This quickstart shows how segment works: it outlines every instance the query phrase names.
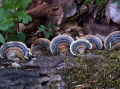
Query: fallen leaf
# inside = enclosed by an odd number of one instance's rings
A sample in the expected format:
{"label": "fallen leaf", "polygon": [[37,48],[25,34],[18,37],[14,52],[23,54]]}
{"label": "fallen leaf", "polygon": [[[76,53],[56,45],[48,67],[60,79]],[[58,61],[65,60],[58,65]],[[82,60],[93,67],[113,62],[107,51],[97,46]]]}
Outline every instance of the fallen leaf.
{"label": "fallen leaf", "polygon": [[63,19],[64,20],[69,17],[73,16],[77,11],[77,7],[75,3],[73,3],[75,2],[71,0],[69,1],[68,2],[64,4],[63,9],[63,14],[64,12]]}
{"label": "fallen leaf", "polygon": [[106,24],[109,24],[110,22],[110,11],[108,7],[109,5],[108,3],[105,8],[105,13],[106,19],[105,17]]}

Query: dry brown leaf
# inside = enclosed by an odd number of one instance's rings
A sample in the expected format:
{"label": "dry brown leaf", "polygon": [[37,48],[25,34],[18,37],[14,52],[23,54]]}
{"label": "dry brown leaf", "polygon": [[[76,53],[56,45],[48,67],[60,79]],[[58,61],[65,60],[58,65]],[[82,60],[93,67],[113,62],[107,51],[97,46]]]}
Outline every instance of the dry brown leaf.
{"label": "dry brown leaf", "polygon": [[76,0],[77,4],[80,4],[82,1],[83,0]]}
{"label": "dry brown leaf", "polygon": [[[107,25],[103,23],[99,24],[95,23],[91,17],[90,17],[88,21],[87,19],[87,22],[90,26],[92,29],[92,34],[95,35],[99,35],[99,36],[104,42],[105,39],[104,38],[110,34],[110,33],[119,29],[120,27],[119,25],[114,23],[115,22],[110,22],[109,25]],[[86,28],[86,30],[87,30],[87,29]],[[89,30],[89,29],[88,28],[88,30]],[[91,32],[91,31],[90,30],[90,32]]]}
{"label": "dry brown leaf", "polygon": [[28,10],[34,8],[41,3],[42,3],[42,0],[32,0],[28,5],[28,6],[26,10]]}
{"label": "dry brown leaf", "polygon": [[25,11],[34,19],[32,20],[34,20],[39,18],[43,16],[50,16],[53,12],[52,8],[45,2],[43,2],[43,3],[32,9],[28,10]]}
{"label": "dry brown leaf", "polygon": [[63,22],[60,26],[60,28],[64,29],[66,32],[69,28],[70,30],[77,27],[78,25],[79,24],[75,21],[67,21]]}
{"label": "dry brown leaf", "polygon": [[69,17],[73,16],[77,11],[77,7],[73,0],[72,0],[68,1],[68,2],[64,4],[63,9],[63,14],[64,12],[63,19],[64,20]]}
{"label": "dry brown leaf", "polygon": [[88,13],[88,7],[87,6],[83,4],[80,8],[79,11],[80,14],[78,15],[82,15],[86,13],[87,11]]}
{"label": "dry brown leaf", "polygon": [[90,3],[86,6],[88,6],[89,12],[87,13],[91,13],[93,10],[93,3]]}
{"label": "dry brown leaf", "polygon": [[108,6],[110,13],[110,17],[114,23],[120,24],[120,6],[118,6],[117,2],[112,3],[111,1]]}
{"label": "dry brown leaf", "polygon": [[36,36],[32,36],[34,37],[30,37],[26,39],[25,44],[30,44],[34,42],[38,37]]}
{"label": "dry brown leaf", "polygon": [[94,12],[93,16],[94,22],[95,20],[96,19],[99,8],[100,7],[97,7]]}
{"label": "dry brown leaf", "polygon": [[36,31],[40,23],[40,20],[38,19],[35,20],[25,26],[21,28],[21,31],[33,32],[37,32]]}
{"label": "dry brown leaf", "polygon": [[109,24],[110,22],[110,11],[108,7],[109,5],[108,3],[105,8],[105,16],[106,16],[105,20],[106,22],[104,23]]}
{"label": "dry brown leaf", "polygon": [[[68,2],[70,0],[42,0],[45,1],[51,6],[54,7],[58,7],[58,10],[54,11],[51,17],[50,16],[50,21],[52,21],[52,23],[56,24],[59,19],[60,19],[63,12],[63,8],[64,4]],[[54,19],[53,20],[53,18],[54,18]]]}
{"label": "dry brown leaf", "polygon": [[84,29],[83,32],[85,35],[92,34],[94,33],[92,33],[92,29],[90,25],[91,24],[85,23],[84,23],[83,28]]}

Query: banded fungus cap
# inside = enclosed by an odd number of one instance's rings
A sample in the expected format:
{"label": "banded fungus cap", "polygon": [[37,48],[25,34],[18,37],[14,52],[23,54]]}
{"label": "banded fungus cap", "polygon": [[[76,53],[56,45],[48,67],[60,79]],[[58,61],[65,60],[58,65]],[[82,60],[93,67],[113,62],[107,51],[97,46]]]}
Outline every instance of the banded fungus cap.
{"label": "banded fungus cap", "polygon": [[111,33],[106,37],[106,38],[104,42],[104,46],[106,49],[110,49],[111,47],[115,45],[120,44],[120,31],[116,31]]}
{"label": "banded fungus cap", "polygon": [[51,51],[54,55],[59,54],[65,49],[69,49],[70,45],[74,40],[71,36],[64,34],[62,35],[60,35],[53,38],[50,44],[50,49]]}
{"label": "banded fungus cap", "polygon": [[85,39],[89,41],[91,43],[92,43],[93,48],[91,49],[102,49],[103,48],[103,44],[101,39],[98,37],[94,35],[87,35],[82,37],[81,38],[81,39]]}
{"label": "banded fungus cap", "polygon": [[92,45],[88,40],[84,39],[77,39],[77,40],[72,42],[70,46],[70,50],[73,55],[78,55],[80,53],[85,53],[85,50],[88,49],[92,49]]}
{"label": "banded fungus cap", "polygon": [[24,43],[16,41],[10,41],[12,42],[7,42],[3,45],[1,46],[0,51],[0,56],[1,58],[5,58],[9,59],[12,58],[19,57],[19,58],[24,60],[25,59],[29,59],[30,55],[31,57],[30,49],[28,48],[27,47]]}
{"label": "banded fungus cap", "polygon": [[41,51],[42,53],[46,51],[44,50],[50,50],[50,41],[48,39],[44,38],[39,38],[35,40],[31,46],[31,49],[30,50],[33,55],[35,52],[36,51]]}

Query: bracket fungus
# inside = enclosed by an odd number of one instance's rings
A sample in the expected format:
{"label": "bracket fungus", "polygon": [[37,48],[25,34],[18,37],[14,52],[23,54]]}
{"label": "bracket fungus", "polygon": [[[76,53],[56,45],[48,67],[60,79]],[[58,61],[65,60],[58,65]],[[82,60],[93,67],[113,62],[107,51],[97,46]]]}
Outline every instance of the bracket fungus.
{"label": "bracket fungus", "polygon": [[30,50],[32,54],[37,56],[45,53],[45,52],[50,50],[50,41],[48,39],[44,38],[39,38],[35,40],[31,46],[31,49]]}
{"label": "bracket fungus", "polygon": [[57,54],[61,54],[62,56],[66,55],[68,55],[63,53],[62,55],[62,51],[63,52],[67,53],[68,49],[69,49],[70,45],[74,40],[71,36],[64,34],[62,35],[60,35],[53,38],[50,44],[50,48],[51,52],[55,55]]}
{"label": "bracket fungus", "polygon": [[30,55],[31,57],[30,49],[28,48],[27,47],[24,43],[15,41],[10,41],[12,42],[7,42],[3,45],[1,46],[0,51],[0,57],[6,59],[11,59],[18,58],[24,60],[25,59],[29,59]]}
{"label": "bracket fungus", "polygon": [[106,38],[104,42],[104,47],[107,49],[112,49],[110,48],[114,49],[114,47],[119,46],[120,46],[120,31],[116,31],[111,33],[106,37]]}
{"label": "bracket fungus", "polygon": [[81,39],[85,39],[89,41],[92,45],[92,49],[102,49],[103,48],[103,44],[101,39],[98,37],[94,35],[87,35],[82,37],[81,38]]}
{"label": "bracket fungus", "polygon": [[92,49],[92,45],[88,40],[84,39],[77,38],[77,40],[72,42],[70,46],[70,50],[73,55],[84,54],[87,48],[88,49]]}

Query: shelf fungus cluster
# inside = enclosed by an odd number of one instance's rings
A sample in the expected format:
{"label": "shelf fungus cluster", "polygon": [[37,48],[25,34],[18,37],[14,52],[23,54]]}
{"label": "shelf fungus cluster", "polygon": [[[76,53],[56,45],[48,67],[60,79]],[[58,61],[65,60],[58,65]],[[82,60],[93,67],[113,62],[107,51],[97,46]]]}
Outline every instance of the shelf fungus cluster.
{"label": "shelf fungus cluster", "polygon": [[120,31],[115,31],[111,33],[105,38],[104,44],[101,39],[98,37],[94,35],[88,35],[78,38],[77,39],[77,40],[72,42],[70,46],[70,50],[73,55],[77,55],[81,53],[82,53],[82,54],[86,52],[87,49],[93,49],[91,50],[102,49],[103,47],[103,45],[104,45],[105,50],[106,49],[112,50],[117,49],[120,47]]}
{"label": "shelf fungus cluster", "polygon": [[92,48],[93,50],[98,49],[102,49],[103,48],[103,44],[101,39],[98,37],[94,35],[87,35],[82,37],[81,38],[81,39],[85,39],[89,41],[92,45]]}
{"label": "shelf fungus cluster", "polygon": [[[66,56],[70,52],[74,55],[85,54],[83,53],[89,52],[86,50],[93,50],[102,49],[103,47],[103,43],[100,38],[94,35],[88,35],[81,37],[77,38],[77,40],[75,40],[70,36],[66,34],[62,34],[64,35],[59,35],[55,37],[50,41],[48,39],[44,38],[39,38],[34,41],[31,46],[31,49],[27,48],[27,47],[24,43],[16,41],[7,42],[3,45],[1,46],[0,51],[0,57],[4,59],[11,59],[18,58],[22,60],[28,59],[34,55],[36,56],[40,56],[41,54],[50,53],[50,50],[53,55],[58,55],[58,54],[62,56]],[[104,42],[104,48],[107,49],[113,49],[117,47],[120,47],[120,31],[117,31],[110,33],[106,38]]]}
{"label": "shelf fungus cluster", "polygon": [[12,42],[6,42],[6,44],[2,45],[0,49],[0,57],[4,59],[11,59],[18,58],[22,60],[26,59],[30,59],[29,58],[31,55],[29,47],[28,49],[27,47],[24,43],[15,41],[10,41]]}
{"label": "shelf fungus cluster", "polygon": [[95,50],[96,49],[102,49],[103,48],[103,44],[100,38],[94,35],[88,35],[84,36],[79,38],[78,37],[76,41],[72,42],[70,46],[70,50],[73,55],[84,54],[88,48],[90,50],[91,49]]}

